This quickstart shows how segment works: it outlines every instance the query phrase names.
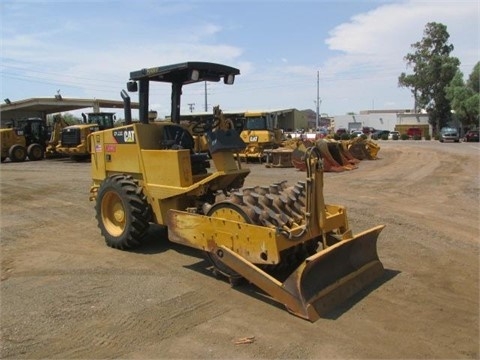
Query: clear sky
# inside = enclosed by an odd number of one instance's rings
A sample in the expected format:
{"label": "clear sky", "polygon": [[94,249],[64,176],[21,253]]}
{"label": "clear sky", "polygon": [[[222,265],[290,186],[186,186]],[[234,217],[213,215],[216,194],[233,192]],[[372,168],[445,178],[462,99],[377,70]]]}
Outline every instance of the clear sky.
{"label": "clear sky", "polygon": [[[438,22],[446,25],[455,49],[452,54],[459,58],[465,79],[469,76],[476,62],[480,61],[480,2],[475,0],[427,1],[406,0],[390,1],[266,1],[227,1],[95,0],[60,1],[2,0],[0,4],[1,21],[1,100],[8,98],[13,101],[35,97],[52,97],[59,91],[65,97],[121,100],[120,91],[125,88],[131,71],[187,61],[204,61],[221,63],[239,68],[241,72],[233,86],[208,82],[206,94],[208,111],[218,104],[224,111],[292,108],[316,110],[317,88],[319,92],[320,112],[332,116],[369,109],[412,109],[413,103],[410,89],[398,87],[398,77],[402,71],[411,72],[403,59],[406,54],[414,51],[410,45],[421,40],[427,22]],[[205,88],[202,84],[184,86],[181,113],[190,113],[189,104],[194,104],[194,112],[205,111]],[[170,87],[164,84],[152,90],[151,108],[162,117],[170,112]],[[132,101],[137,101],[136,94],[131,94]]]}

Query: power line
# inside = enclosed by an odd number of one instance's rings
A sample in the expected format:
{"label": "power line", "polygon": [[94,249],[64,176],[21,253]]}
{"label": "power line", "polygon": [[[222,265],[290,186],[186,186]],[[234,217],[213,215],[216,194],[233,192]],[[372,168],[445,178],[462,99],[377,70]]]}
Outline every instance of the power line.
{"label": "power line", "polygon": [[[47,75],[66,76],[66,74],[61,72],[41,71],[39,70],[22,67],[9,65],[1,64],[0,67],[14,69],[21,70],[25,72],[34,73],[44,74]],[[98,81],[100,80],[98,77],[94,78],[80,76],[72,75],[68,73],[67,77],[71,78],[83,80],[94,81]],[[101,81],[114,83],[116,81],[106,79]],[[29,75],[25,75],[23,76],[27,76]],[[3,74],[5,74],[4,71]]]}

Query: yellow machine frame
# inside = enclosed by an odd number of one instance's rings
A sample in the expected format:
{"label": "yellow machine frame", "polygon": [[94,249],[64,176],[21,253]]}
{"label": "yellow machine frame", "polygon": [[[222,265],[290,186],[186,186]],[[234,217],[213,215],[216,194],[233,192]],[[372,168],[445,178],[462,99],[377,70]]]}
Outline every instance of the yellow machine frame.
{"label": "yellow machine frame", "polygon": [[[343,206],[325,204],[323,194],[323,163],[321,153],[315,146],[307,149],[305,156],[306,180],[290,186],[284,182],[275,183],[268,187],[243,188],[244,179],[250,172],[235,155],[246,146],[237,133],[230,129],[205,130],[211,159],[193,152],[194,141],[189,129],[176,122],[149,123],[147,118],[148,92],[150,81],[173,82],[172,119],[179,119],[179,102],[182,84],[224,77],[233,82],[230,75],[240,73],[237,69],[218,64],[192,62],[131,72],[131,79],[140,82],[140,123],[129,123],[123,127],[96,132],[89,137],[93,183],[90,192],[90,199],[95,201],[98,225],[109,246],[125,250],[138,245],[151,222],[167,226],[169,240],[204,252],[217,272],[224,275],[234,284],[243,277],[279,302],[295,315],[314,321],[381,275],[384,270],[376,252],[376,243],[383,224],[354,236],[348,225],[346,210]],[[131,118],[126,109],[126,119]]]}
{"label": "yellow machine frame", "polygon": [[[78,124],[67,126],[65,126],[61,129],[62,133],[61,137],[54,150],[61,155],[70,157],[74,159],[82,159],[90,156],[89,150],[90,146],[87,141],[89,135],[102,129],[100,125],[90,120],[90,116],[104,115],[108,118],[108,122],[112,123],[104,128],[109,128],[113,127],[114,113],[110,112],[102,112],[98,113],[89,113],[87,120],[87,115],[83,114],[85,124]],[[74,145],[62,143],[63,138],[65,134],[72,131],[79,133],[79,142]]]}
{"label": "yellow machine frame", "polygon": [[246,127],[249,119],[260,118],[264,119],[267,124],[260,129],[251,129],[245,128],[239,135],[246,144],[246,149],[237,155],[243,160],[247,161],[250,159],[254,159],[261,162],[266,157],[265,150],[278,148],[282,142],[282,131],[276,127],[276,114],[269,112],[248,111],[244,113],[244,120]]}

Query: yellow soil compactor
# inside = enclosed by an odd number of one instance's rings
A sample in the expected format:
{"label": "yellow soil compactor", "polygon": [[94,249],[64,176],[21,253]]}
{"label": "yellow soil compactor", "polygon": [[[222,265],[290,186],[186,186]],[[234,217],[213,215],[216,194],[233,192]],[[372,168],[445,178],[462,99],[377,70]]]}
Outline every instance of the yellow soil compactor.
{"label": "yellow soil compactor", "polygon": [[[320,151],[314,147],[308,149],[305,157],[306,179],[290,185],[283,181],[266,186],[242,187],[250,169],[242,167],[235,155],[246,147],[236,130],[222,128],[217,122],[198,124],[198,128],[206,132],[211,159],[205,154],[194,153],[194,140],[191,132],[180,124],[180,99],[183,85],[198,82],[223,80],[225,84],[232,84],[239,70],[225,65],[201,62],[188,62],[131,72],[127,88],[129,92],[139,91],[139,122],[131,123],[130,97],[125,90],[121,92],[125,105],[126,126],[96,132],[90,136],[92,184],[90,197],[95,203],[97,222],[108,246],[120,249],[130,249],[140,245],[151,222],[167,226],[170,241],[198,249],[206,254],[217,274],[222,274],[234,285],[241,279],[246,279],[297,316],[314,321],[383,274],[383,266],[378,258],[376,244],[382,225],[356,235],[349,229],[345,207],[325,204],[323,194],[323,164]],[[148,122],[150,85],[170,82],[172,91],[171,121]]]}

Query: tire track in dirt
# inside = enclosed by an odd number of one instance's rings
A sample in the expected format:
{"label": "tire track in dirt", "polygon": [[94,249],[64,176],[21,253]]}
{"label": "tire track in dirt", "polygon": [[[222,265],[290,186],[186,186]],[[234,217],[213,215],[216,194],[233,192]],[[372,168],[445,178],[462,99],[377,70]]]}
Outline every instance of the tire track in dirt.
{"label": "tire track in dirt", "polygon": [[[361,204],[372,209],[374,214],[381,214],[387,211],[401,213],[405,215],[409,214],[411,218],[429,227],[435,228],[438,223],[449,223],[458,225],[450,227],[442,227],[446,235],[460,238],[466,241],[474,242],[480,237],[478,222],[470,222],[470,215],[477,212],[480,199],[479,167],[478,159],[446,151],[433,151],[428,144],[420,144],[416,146],[388,148],[383,150],[381,158],[373,162],[361,163],[361,167],[357,170],[363,182],[358,183],[355,174],[348,178],[342,178],[342,182],[347,185],[343,192],[337,188],[335,182],[327,176],[325,189],[326,197],[330,197],[332,193],[348,208],[353,209]],[[460,202],[464,205],[453,212],[445,211],[449,206],[450,201]],[[435,196],[441,192],[446,196]],[[351,191],[357,187],[359,191]],[[334,174],[333,179],[339,175]],[[349,192],[351,196],[346,196]]]}
{"label": "tire track in dirt", "polygon": [[[355,232],[383,223],[387,224],[378,241],[379,256],[388,271],[384,282],[343,305],[328,317],[313,324],[289,315],[283,308],[262,300],[249,285],[233,291],[228,284],[206,275],[205,266],[198,253],[164,243],[164,235],[152,232],[148,245],[134,252],[119,252],[106,247],[95,222],[92,204],[87,200],[90,181],[89,165],[45,161],[41,163],[2,164],[1,190],[2,212],[2,277],[7,270],[10,277],[1,282],[1,357],[6,359],[37,358],[254,358],[478,358],[478,272],[479,268],[478,255],[478,151],[465,152],[464,144],[443,145],[423,142],[381,142],[380,160],[362,161],[357,169],[349,172],[325,174],[325,195],[327,202],[346,206],[349,221]],[[265,185],[285,179],[292,185],[306,175],[293,169],[266,169],[264,165],[252,165],[252,174],[247,179],[245,186]],[[253,344],[235,346],[232,341],[251,334],[257,338]],[[20,193],[33,202],[15,202],[15,193]]]}
{"label": "tire track in dirt", "polygon": [[[207,299],[201,291],[189,291],[178,296],[151,305],[147,308],[132,312],[127,316],[118,316],[115,312],[110,311],[106,314],[98,315],[83,326],[80,332],[73,331],[69,334],[65,334],[50,343],[45,350],[35,348],[35,353],[40,357],[44,356],[60,358],[89,358],[93,352],[97,358],[117,358],[129,351],[156,343],[180,334],[186,329],[190,329],[198,325],[222,315],[230,309],[220,306],[217,301]],[[137,344],[140,336],[142,344]]]}

